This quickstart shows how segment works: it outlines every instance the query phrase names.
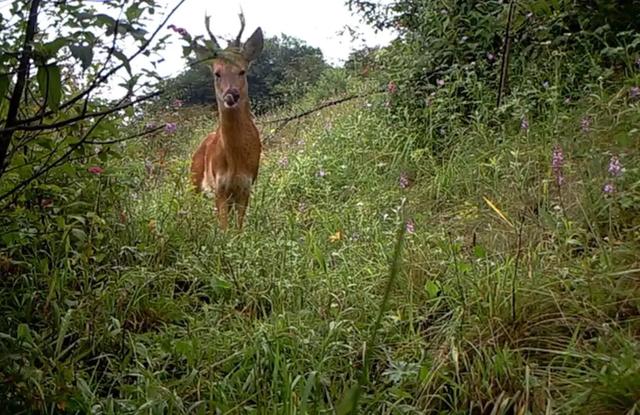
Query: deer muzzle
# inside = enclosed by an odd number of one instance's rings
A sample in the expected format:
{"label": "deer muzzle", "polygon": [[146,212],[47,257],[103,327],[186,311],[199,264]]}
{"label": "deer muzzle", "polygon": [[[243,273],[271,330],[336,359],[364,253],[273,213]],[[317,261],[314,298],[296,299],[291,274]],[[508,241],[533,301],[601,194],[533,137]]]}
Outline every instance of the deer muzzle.
{"label": "deer muzzle", "polygon": [[230,90],[226,91],[223,97],[224,104],[226,108],[231,108],[236,107],[240,100],[240,92],[236,89],[228,89]]}

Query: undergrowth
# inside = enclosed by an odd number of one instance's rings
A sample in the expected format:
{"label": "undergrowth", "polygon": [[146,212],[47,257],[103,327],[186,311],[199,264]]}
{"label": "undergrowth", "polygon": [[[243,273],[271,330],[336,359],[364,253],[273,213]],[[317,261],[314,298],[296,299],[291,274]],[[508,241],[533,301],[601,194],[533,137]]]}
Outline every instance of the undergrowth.
{"label": "undergrowth", "polygon": [[[177,122],[177,131],[122,145],[122,157],[106,162],[101,173],[88,173],[60,199],[41,201],[32,217],[14,205],[15,227],[3,232],[0,296],[0,398],[4,413],[333,413],[353,383],[364,380],[359,406],[363,413],[523,414],[562,413],[632,414],[640,410],[640,177],[638,148],[640,113],[625,88],[562,104],[540,119],[522,119],[522,113],[500,114],[503,123],[470,121],[448,132],[447,146],[432,152],[414,143],[430,141],[439,131],[429,127],[412,135],[398,123],[389,123],[387,96],[380,95],[323,110],[288,126],[267,144],[244,231],[223,233],[217,226],[211,200],[191,192],[188,181],[190,153],[216,122],[208,109],[189,108],[155,116]],[[375,344],[368,344],[385,290],[397,229],[406,227],[403,258]],[[554,148],[562,153],[562,162],[552,162]],[[622,168],[608,172],[613,157]],[[372,361],[363,364],[369,347]],[[263,122],[263,135],[273,127]]]}

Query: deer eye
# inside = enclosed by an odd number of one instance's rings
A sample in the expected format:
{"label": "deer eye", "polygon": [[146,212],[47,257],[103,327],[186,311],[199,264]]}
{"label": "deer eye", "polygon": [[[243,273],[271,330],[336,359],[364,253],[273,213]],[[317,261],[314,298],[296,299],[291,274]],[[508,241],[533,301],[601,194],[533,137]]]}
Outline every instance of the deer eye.
{"label": "deer eye", "polygon": [[247,72],[243,70],[242,69],[239,73],[240,76],[244,76],[246,73]]}
{"label": "deer eye", "polygon": [[215,76],[216,78],[220,78],[221,76],[221,74],[218,70],[216,73],[215,71]]}

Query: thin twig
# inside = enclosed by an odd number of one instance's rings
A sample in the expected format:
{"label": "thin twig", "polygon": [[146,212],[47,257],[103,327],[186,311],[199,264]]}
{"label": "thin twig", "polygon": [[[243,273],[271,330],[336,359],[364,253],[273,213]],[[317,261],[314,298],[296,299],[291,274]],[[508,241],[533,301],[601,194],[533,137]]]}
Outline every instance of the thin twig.
{"label": "thin twig", "polygon": [[497,99],[497,107],[501,107],[502,97],[506,84],[507,80],[509,59],[510,54],[511,38],[511,28],[513,20],[514,13],[516,0],[511,0],[509,6],[507,25],[505,33],[503,54],[503,58],[501,64],[501,70],[499,87]]}
{"label": "thin twig", "polygon": [[378,90],[360,94],[352,95],[323,103],[318,106],[294,115],[276,119],[262,121],[258,121],[259,124],[268,124],[281,123],[276,128],[276,129],[263,139],[263,143],[269,141],[290,122],[304,117],[319,111],[323,109],[353,100],[366,97],[380,93],[385,92],[385,90]]}

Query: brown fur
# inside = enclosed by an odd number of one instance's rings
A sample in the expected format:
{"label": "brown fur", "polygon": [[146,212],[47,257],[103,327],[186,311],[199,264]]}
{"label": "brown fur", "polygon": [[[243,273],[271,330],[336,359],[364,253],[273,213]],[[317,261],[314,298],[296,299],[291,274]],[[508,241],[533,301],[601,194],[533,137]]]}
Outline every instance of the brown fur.
{"label": "brown fur", "polygon": [[[237,213],[237,227],[242,229],[244,217],[249,202],[251,185],[257,178],[261,151],[261,142],[258,130],[252,119],[246,79],[246,71],[250,62],[239,52],[227,50],[224,56],[214,60],[212,66],[215,77],[215,86],[219,116],[219,124],[217,130],[207,135],[193,155],[191,167],[191,181],[198,191],[215,189],[215,202],[221,227],[227,230],[229,211],[233,207]],[[225,105],[225,98],[230,91],[239,92],[239,100],[234,107],[230,108]]]}

